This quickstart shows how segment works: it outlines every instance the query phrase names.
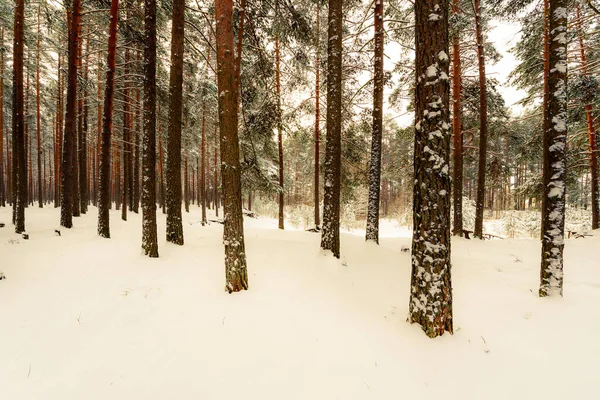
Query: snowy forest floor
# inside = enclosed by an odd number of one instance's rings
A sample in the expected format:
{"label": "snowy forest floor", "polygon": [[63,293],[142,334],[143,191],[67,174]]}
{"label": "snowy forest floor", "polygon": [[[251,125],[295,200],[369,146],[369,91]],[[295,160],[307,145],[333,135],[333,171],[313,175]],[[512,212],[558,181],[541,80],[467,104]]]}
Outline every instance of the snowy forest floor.
{"label": "snowy forest floor", "polygon": [[600,356],[600,236],[566,240],[564,299],[537,298],[540,251],[539,240],[453,240],[454,333],[431,341],[416,326],[407,324],[411,256],[400,249],[411,241],[401,234],[382,238],[380,246],[369,244],[360,235],[342,234],[341,262],[319,252],[319,235],[301,231],[277,231],[275,219],[245,219],[250,290],[230,295],[224,291],[222,224],[200,225],[200,210],[192,205],[190,214],[184,213],[185,246],[181,247],[164,243],[164,216],[159,213],[160,259],[149,259],[140,254],[141,217],[129,212],[130,222],[122,222],[118,211],[111,211],[112,240],[100,239],[96,233],[97,210],[91,206],[88,215],[74,219],[75,228],[57,234],[59,209],[30,207],[26,212],[29,241],[13,233],[9,208],[0,209],[0,258],[0,269],[7,277],[0,281],[0,390],[2,399],[89,399],[329,399],[562,399],[595,397],[600,390],[598,363]]}

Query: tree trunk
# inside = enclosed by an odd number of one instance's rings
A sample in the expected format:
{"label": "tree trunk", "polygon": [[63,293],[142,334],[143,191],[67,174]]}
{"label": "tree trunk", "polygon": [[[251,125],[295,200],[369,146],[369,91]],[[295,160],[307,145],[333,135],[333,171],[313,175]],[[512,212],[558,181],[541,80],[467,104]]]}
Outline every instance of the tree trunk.
{"label": "tree trunk", "polygon": [[[0,207],[6,207],[6,189],[4,175],[4,140],[3,136],[4,132],[4,93],[3,89],[4,85],[4,51],[0,51]],[[3,48],[4,44],[4,28],[0,26],[0,48]],[[8,134],[7,136],[7,142],[8,140]]]}
{"label": "tree trunk", "polygon": [[484,40],[482,30],[480,0],[474,0],[473,4],[475,13],[476,34],[479,78],[479,90],[480,106],[479,110],[480,116],[480,130],[479,153],[476,206],[476,212],[474,232],[474,237],[483,239],[483,224],[485,203],[485,187],[486,169],[487,147],[487,96],[484,48]]}
{"label": "tree trunk", "polygon": [[423,0],[415,3],[416,27],[416,58],[415,123],[413,210],[412,266],[409,322],[418,323],[429,337],[441,336],[446,331],[453,333],[450,245],[450,180],[448,163],[450,154],[449,97],[449,73],[448,0]]}
{"label": "tree trunk", "polygon": [[552,296],[562,296],[563,288],[563,262],[566,174],[567,102],[567,0],[550,0],[550,18],[549,25],[550,39],[549,66],[553,67],[549,70],[549,91],[550,95],[545,113],[547,142],[548,146],[547,157],[544,161],[549,171],[549,179],[544,181],[544,207],[542,211],[542,220],[546,221],[543,225],[545,229],[542,239],[542,254],[539,297]]}
{"label": "tree trunk", "polygon": [[339,258],[340,254],[339,220],[340,214],[340,185],[341,163],[341,117],[342,95],[342,25],[343,13],[342,0],[329,0],[328,21],[328,50],[327,73],[327,95],[326,150],[325,155],[323,227],[321,241],[321,248],[332,252],[334,257]]}
{"label": "tree trunk", "polygon": [[320,2],[317,0],[316,32],[317,30],[316,46],[316,54],[315,71],[316,75],[315,82],[315,135],[314,158],[314,218],[315,228],[319,229],[321,224],[320,215],[320,197],[319,192],[320,164],[319,160],[320,154],[320,75]]}
{"label": "tree trunk", "polygon": [[14,30],[13,57],[13,111],[12,116],[13,138],[13,183],[15,187],[13,190],[13,221],[15,225],[15,233],[21,233],[25,231],[25,213],[27,182],[26,173],[24,115],[23,75],[24,59],[24,0],[16,0],[15,5]]}
{"label": "tree trunk", "polygon": [[375,32],[374,37],[375,44],[374,48],[374,78],[373,111],[373,125],[371,155],[369,171],[369,192],[366,229],[366,240],[379,244],[379,208],[380,202],[381,168],[383,125],[383,98],[384,84],[383,80],[384,68],[383,62],[384,52],[384,17],[383,0],[375,0],[374,23]]}
{"label": "tree trunk", "polygon": [[[121,219],[126,222],[127,218],[127,210],[129,201],[130,187],[130,171],[131,163],[130,142],[132,134],[131,129],[131,111],[129,105],[131,101],[130,94],[127,82],[125,82],[123,89],[123,109],[122,130],[123,146],[122,144],[123,162],[123,175],[122,198]],[[124,74],[126,77],[129,73],[130,54],[129,49],[125,49],[125,63]],[[127,18],[129,21],[129,8],[127,11]]]}
{"label": "tree trunk", "polygon": [[237,117],[238,106],[237,102],[235,66],[234,61],[233,0],[220,0],[215,2],[216,12],[218,93],[222,93],[218,98],[221,151],[221,162],[224,197],[224,235],[226,282],[226,289],[229,293],[248,289],[248,280],[244,240],[242,207],[241,200],[241,173],[239,159],[238,124]]}
{"label": "tree trunk", "polygon": [[103,111],[100,164],[99,165],[99,185],[98,208],[98,233],[101,237],[110,238],[109,212],[111,201],[111,142],[112,120],[112,112],[114,97],[114,79],[116,63],[116,51],[118,11],[119,0],[111,0],[110,19],[107,62],[105,91]]}
{"label": "tree trunk", "polygon": [[[463,187],[463,142],[462,127],[461,108],[462,80],[462,70],[460,48],[460,36],[458,30],[454,32],[453,41],[453,53],[452,64],[453,68],[452,75],[452,123],[454,148],[453,153],[453,200],[454,212],[453,235],[463,237],[462,193]],[[453,0],[452,7],[452,11],[456,16],[460,12],[459,5],[459,0]]]}
{"label": "tree trunk", "polygon": [[[544,0],[544,14],[543,45],[543,102],[542,107],[543,111],[542,120],[542,181],[547,183],[549,179],[549,171],[547,163],[544,161],[548,159],[548,136],[544,133],[548,131],[547,120],[544,113],[548,106],[549,96],[549,73],[550,69],[549,58],[550,44],[549,19],[549,0]],[[542,240],[547,227],[546,226],[547,221],[542,218],[541,221],[541,225],[540,236]],[[541,206],[543,211],[545,207],[545,196],[542,196]]]}
{"label": "tree trunk", "polygon": [[68,58],[68,78],[65,121],[63,155],[61,177],[61,215],[60,222],[61,226],[68,228],[72,228],[74,178],[73,153],[76,147],[76,135],[77,131],[76,120],[77,72],[77,61],[79,42],[79,29],[81,0],[73,0],[72,8],[69,12],[70,16],[69,31]]}
{"label": "tree trunk", "polygon": [[144,92],[143,113],[144,117],[142,145],[142,247],[146,256],[153,257],[159,257],[158,250],[156,210],[156,172],[155,168],[156,160],[156,0],[144,0],[145,10],[145,18],[144,31],[145,35],[144,56]]}
{"label": "tree trunk", "polygon": [[[38,20],[37,43],[36,70],[36,119],[37,141],[37,155],[38,201],[39,208],[43,208],[43,192],[42,175],[41,152],[41,124],[40,101],[40,59],[41,25],[41,20],[40,11],[41,5],[38,5]],[[0,122],[0,131],[2,126]],[[1,156],[0,161],[1,163]]]}
{"label": "tree trunk", "polygon": [[183,71],[184,39],[184,20],[185,0],[173,0],[171,55],[171,63],[169,89],[170,99],[167,153],[167,224],[166,233],[167,241],[180,245],[184,244],[181,210],[182,203],[181,166],[181,142],[182,120],[182,93]]}
{"label": "tree trunk", "polygon": [[283,127],[282,120],[281,97],[280,64],[279,33],[279,0],[276,0],[276,13],[275,28],[276,32],[275,36],[276,76],[277,115],[278,147],[278,164],[279,186],[279,192],[278,201],[279,205],[278,222],[278,229],[284,229],[284,180],[283,145],[282,133]]}
{"label": "tree trunk", "polygon": [[207,224],[206,207],[206,178],[205,174],[206,164],[206,137],[205,133],[206,123],[205,119],[206,115],[206,102],[207,101],[203,100],[202,109],[202,116],[201,139],[201,156],[200,187],[200,191],[202,214],[201,224],[203,226]]}
{"label": "tree trunk", "polygon": [[[598,169],[598,158],[595,127],[594,124],[594,118],[592,109],[593,105],[589,103],[585,105],[588,134],[589,139],[591,179],[591,191],[592,213],[592,229],[598,229],[600,226],[600,199]],[[580,6],[576,4],[577,18],[577,30],[580,52],[581,68],[581,72],[584,78],[588,76],[587,65],[587,61],[583,39],[583,32],[581,18]]]}
{"label": "tree trunk", "polygon": [[[133,147],[132,154],[134,158],[132,176],[132,193],[130,193],[131,202],[131,211],[137,214],[139,213],[140,195],[140,132],[143,128],[141,123],[142,117],[140,110],[143,106],[140,97],[140,90],[136,89],[136,106],[135,137],[133,138],[133,143],[129,148]],[[154,148],[156,153],[156,130],[154,127]],[[156,193],[154,199],[156,203]],[[155,119],[156,112],[154,112],[154,117]],[[156,160],[156,154],[153,159]]]}
{"label": "tree trunk", "polygon": [[[89,201],[88,170],[88,146],[87,142],[88,128],[88,98],[87,84],[83,93],[82,106],[82,126],[81,133],[79,137],[79,189],[80,211],[83,214],[87,213],[88,201]],[[88,63],[89,59],[87,55],[89,48],[89,39],[86,42],[86,61],[84,71],[84,81],[88,82]]]}

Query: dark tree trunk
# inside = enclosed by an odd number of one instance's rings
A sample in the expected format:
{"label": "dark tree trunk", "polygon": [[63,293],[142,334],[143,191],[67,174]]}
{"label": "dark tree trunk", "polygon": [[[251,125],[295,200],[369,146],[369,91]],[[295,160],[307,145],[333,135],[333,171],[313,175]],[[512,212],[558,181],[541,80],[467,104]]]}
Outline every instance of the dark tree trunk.
{"label": "dark tree trunk", "polygon": [[13,139],[13,213],[13,221],[16,233],[21,233],[25,231],[25,214],[27,183],[26,174],[24,102],[23,84],[24,50],[24,0],[16,0],[15,5],[14,30],[13,57],[13,111],[12,115]]}
{"label": "dark tree trunk", "polygon": [[[129,200],[130,179],[131,155],[130,151],[131,129],[131,120],[129,102],[130,104],[130,93],[126,82],[123,88],[123,109],[122,130],[123,146],[122,144],[123,162],[123,175],[122,198],[121,219],[125,222],[127,219],[127,211]],[[125,64],[124,73],[126,77],[129,73],[128,65],[130,60],[129,49],[125,49]]]}
{"label": "dark tree trunk", "polygon": [[[138,88],[136,91],[136,110],[135,137],[132,145],[134,149],[132,153],[134,157],[132,176],[132,191],[131,210],[137,214],[139,213],[140,195],[140,132],[143,128],[141,121],[142,116],[139,110],[142,106],[140,99],[140,92]],[[154,127],[154,148],[156,153],[156,130]],[[154,117],[155,119],[156,112],[154,112]],[[156,202],[156,193],[154,198]],[[156,160],[156,156],[155,154],[154,160]]]}
{"label": "dark tree trunk", "polygon": [[[83,94],[82,107],[82,129],[79,138],[79,178],[80,176],[79,189],[80,211],[83,214],[87,213],[89,198],[88,173],[88,146],[87,142],[88,128],[88,114],[89,110],[87,96],[88,98],[87,84]],[[84,81],[88,82],[88,61],[89,39],[86,43],[86,61],[84,71]]]}
{"label": "dark tree trunk", "polygon": [[449,73],[448,0],[423,0],[415,3],[416,41],[416,58],[415,123],[413,211],[412,264],[409,322],[418,323],[429,337],[441,336],[446,331],[453,333],[450,245],[450,179],[448,162],[450,155],[449,98]]}
{"label": "dark tree trunk", "polygon": [[374,23],[375,32],[374,37],[375,44],[374,57],[374,78],[373,111],[373,125],[371,155],[369,170],[369,194],[367,214],[366,233],[366,239],[379,244],[379,208],[380,202],[381,168],[383,123],[383,77],[384,71],[383,67],[384,47],[384,17],[383,0],[375,0]]}
{"label": "dark tree trunk", "polygon": [[[458,29],[454,34],[453,41],[453,53],[452,64],[453,68],[452,75],[452,123],[454,148],[453,153],[453,202],[454,210],[453,235],[463,237],[462,193],[463,189],[463,142],[462,129],[461,108],[462,74],[460,48],[460,37]],[[459,5],[459,0],[453,0],[452,7],[453,12],[456,16],[460,12]]]}
{"label": "dark tree trunk", "polygon": [[276,75],[277,114],[278,162],[279,188],[278,203],[279,207],[278,220],[278,229],[284,229],[284,177],[283,146],[282,130],[283,130],[282,118],[281,99],[280,61],[279,34],[279,0],[276,0],[276,18],[275,23],[276,27],[275,42],[275,49],[276,67],[275,71]]}
{"label": "dark tree trunk", "polygon": [[79,26],[80,18],[81,0],[73,0],[72,8],[70,12],[68,56],[68,65],[66,109],[65,120],[63,154],[61,177],[61,214],[60,225],[70,229],[73,225],[72,221],[73,213],[73,191],[77,189],[73,186],[74,180],[74,167],[73,163],[76,146],[77,122],[76,118],[77,84],[77,63],[79,43]]}
{"label": "dark tree trunk", "polygon": [[[42,179],[41,146],[41,123],[40,100],[40,58],[41,36],[41,17],[40,13],[41,5],[38,5],[38,20],[37,43],[36,68],[36,119],[37,141],[37,172],[38,202],[39,208],[43,208],[43,184]],[[0,119],[0,130],[2,129],[1,118]],[[0,164],[1,162],[1,155],[0,157]],[[0,48],[2,45],[0,42]]]}
{"label": "dark tree trunk", "polygon": [[142,245],[144,253],[150,257],[158,257],[157,223],[156,218],[156,172],[155,168],[156,160],[156,0],[144,0],[145,8],[145,21],[144,28],[145,35],[144,58],[144,95],[143,112],[144,118],[142,144]]}
{"label": "dark tree trunk", "polygon": [[567,102],[567,0],[550,0],[549,21],[550,42],[549,55],[549,77],[548,82],[550,95],[548,99],[547,107],[544,111],[548,151],[544,163],[549,172],[548,179],[544,179],[544,198],[542,216],[544,230],[542,238],[542,253],[539,296],[562,296],[563,290],[563,262],[566,174]]}
{"label": "dark tree trunk", "polygon": [[321,241],[321,249],[330,250],[336,258],[340,258],[340,239],[339,235],[340,201],[341,148],[341,123],[342,89],[342,25],[343,13],[342,0],[329,0],[328,21],[328,50],[327,73],[327,125],[324,182],[324,196],[323,227]]}
{"label": "dark tree trunk", "polygon": [[236,90],[236,80],[234,58],[233,9],[233,0],[220,0],[215,2],[216,11],[218,92],[219,114],[221,162],[224,197],[224,237],[225,253],[226,289],[229,293],[248,289],[248,280],[244,240],[241,189],[241,175],[239,159],[238,127],[237,114],[238,108]]}
{"label": "dark tree trunk", "polygon": [[98,208],[98,234],[103,237],[110,238],[109,212],[111,202],[111,142],[112,120],[112,112],[114,97],[114,79],[116,63],[116,52],[118,9],[119,0],[112,0],[111,3],[108,48],[105,91],[103,111],[101,146],[101,152],[99,168],[99,185]]}
{"label": "dark tree trunk", "polygon": [[[3,89],[4,83],[4,51],[0,51],[0,206],[6,207],[6,189],[4,177],[4,140],[3,136],[4,132],[4,93]],[[4,44],[4,28],[0,26],[0,48],[3,48]],[[6,139],[8,142],[8,134]],[[10,173],[6,175],[10,176]]]}
{"label": "dark tree trunk", "polygon": [[206,135],[205,133],[206,123],[205,119],[206,115],[206,101],[203,99],[202,112],[201,142],[201,153],[200,190],[201,205],[202,211],[202,216],[201,223],[203,226],[207,224],[206,207],[206,178],[205,174],[206,166]]}
{"label": "dark tree trunk", "polygon": [[317,1],[316,32],[317,30],[316,41],[316,54],[315,71],[316,75],[315,82],[315,135],[314,158],[314,220],[316,229],[320,228],[321,223],[320,216],[320,197],[319,193],[320,185],[319,181],[320,173],[320,164],[319,160],[320,154],[320,75],[320,2]]}
{"label": "dark tree trunk", "polygon": [[479,154],[477,187],[476,210],[474,233],[474,237],[483,239],[483,225],[485,202],[485,187],[486,169],[487,147],[487,97],[485,64],[484,45],[484,40],[482,31],[481,12],[480,0],[474,0],[475,17],[479,80],[479,89],[480,105],[479,109],[480,117],[480,127]]}
{"label": "dark tree trunk", "polygon": [[184,244],[181,209],[182,205],[181,162],[182,102],[183,65],[184,45],[184,20],[185,0],[173,0],[172,27],[170,80],[169,85],[170,100],[167,154],[167,218],[166,237],[168,242],[180,245]]}
{"label": "dark tree trunk", "polygon": [[[549,74],[550,68],[549,59],[550,43],[549,20],[549,0],[544,0],[543,43],[543,102],[542,106],[544,114],[548,106],[549,96]],[[549,178],[549,170],[546,162],[544,161],[548,159],[548,137],[545,133],[548,129],[547,120],[543,114],[542,119],[542,178],[543,182],[547,182]],[[546,225],[547,221],[542,218],[541,223],[540,237],[543,241],[543,236],[546,229]],[[541,206],[542,210],[545,208],[545,196],[542,196]]]}

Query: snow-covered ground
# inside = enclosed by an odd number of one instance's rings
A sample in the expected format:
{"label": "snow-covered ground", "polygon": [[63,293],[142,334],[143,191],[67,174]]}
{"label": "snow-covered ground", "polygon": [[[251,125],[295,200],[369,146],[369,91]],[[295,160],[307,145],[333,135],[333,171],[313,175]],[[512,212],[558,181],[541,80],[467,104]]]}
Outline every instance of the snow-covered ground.
{"label": "snow-covered ground", "polygon": [[406,323],[410,275],[410,255],[400,250],[411,242],[402,232],[384,235],[379,246],[364,242],[360,235],[343,234],[341,262],[319,252],[319,235],[300,231],[278,231],[274,219],[245,219],[250,290],[230,295],[225,292],[221,224],[201,227],[199,209],[193,205],[191,214],[184,213],[185,246],[164,244],[164,216],[159,215],[160,259],[148,259],[140,254],[140,216],[130,213],[130,222],[122,222],[117,211],[111,213],[113,239],[100,239],[96,234],[96,209],[91,207],[89,215],[75,219],[75,228],[55,235],[59,217],[58,209],[27,209],[28,240],[18,239],[10,223],[10,209],[0,209],[0,220],[8,225],[0,230],[0,269],[7,277],[0,281],[0,398],[9,400],[30,399],[68,400],[119,399],[327,399],[593,399],[600,393],[600,340],[600,237],[566,240],[564,299],[537,298],[540,247],[538,240],[452,241],[455,333],[431,341],[416,326]]}

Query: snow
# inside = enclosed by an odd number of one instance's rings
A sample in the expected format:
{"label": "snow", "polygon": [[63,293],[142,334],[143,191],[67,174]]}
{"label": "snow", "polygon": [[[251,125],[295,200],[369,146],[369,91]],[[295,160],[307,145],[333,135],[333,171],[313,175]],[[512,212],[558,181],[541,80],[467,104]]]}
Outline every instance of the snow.
{"label": "snow", "polygon": [[600,236],[565,240],[565,298],[538,298],[540,240],[513,239],[489,241],[453,239],[454,334],[431,340],[415,325],[407,324],[411,255],[400,250],[410,246],[410,235],[390,221],[382,221],[381,246],[364,241],[364,236],[341,233],[342,262],[319,252],[320,235],[299,230],[279,231],[276,219],[244,219],[250,290],[230,295],[224,291],[222,224],[201,225],[201,209],[191,205],[191,214],[183,213],[186,245],[165,244],[165,215],[158,214],[160,259],[151,259],[141,255],[141,216],[129,213],[129,223],[119,220],[119,211],[111,210],[111,240],[96,236],[97,211],[93,206],[87,215],[74,219],[75,228],[55,234],[60,214],[58,209],[30,207],[26,210],[29,241],[13,233],[9,208],[0,208],[0,220],[8,225],[0,230],[1,271],[7,278],[0,281],[0,382],[3,399],[199,399],[376,399],[409,398],[422,399],[593,398],[600,388],[596,365],[600,354],[597,332],[600,328],[600,268]]}

